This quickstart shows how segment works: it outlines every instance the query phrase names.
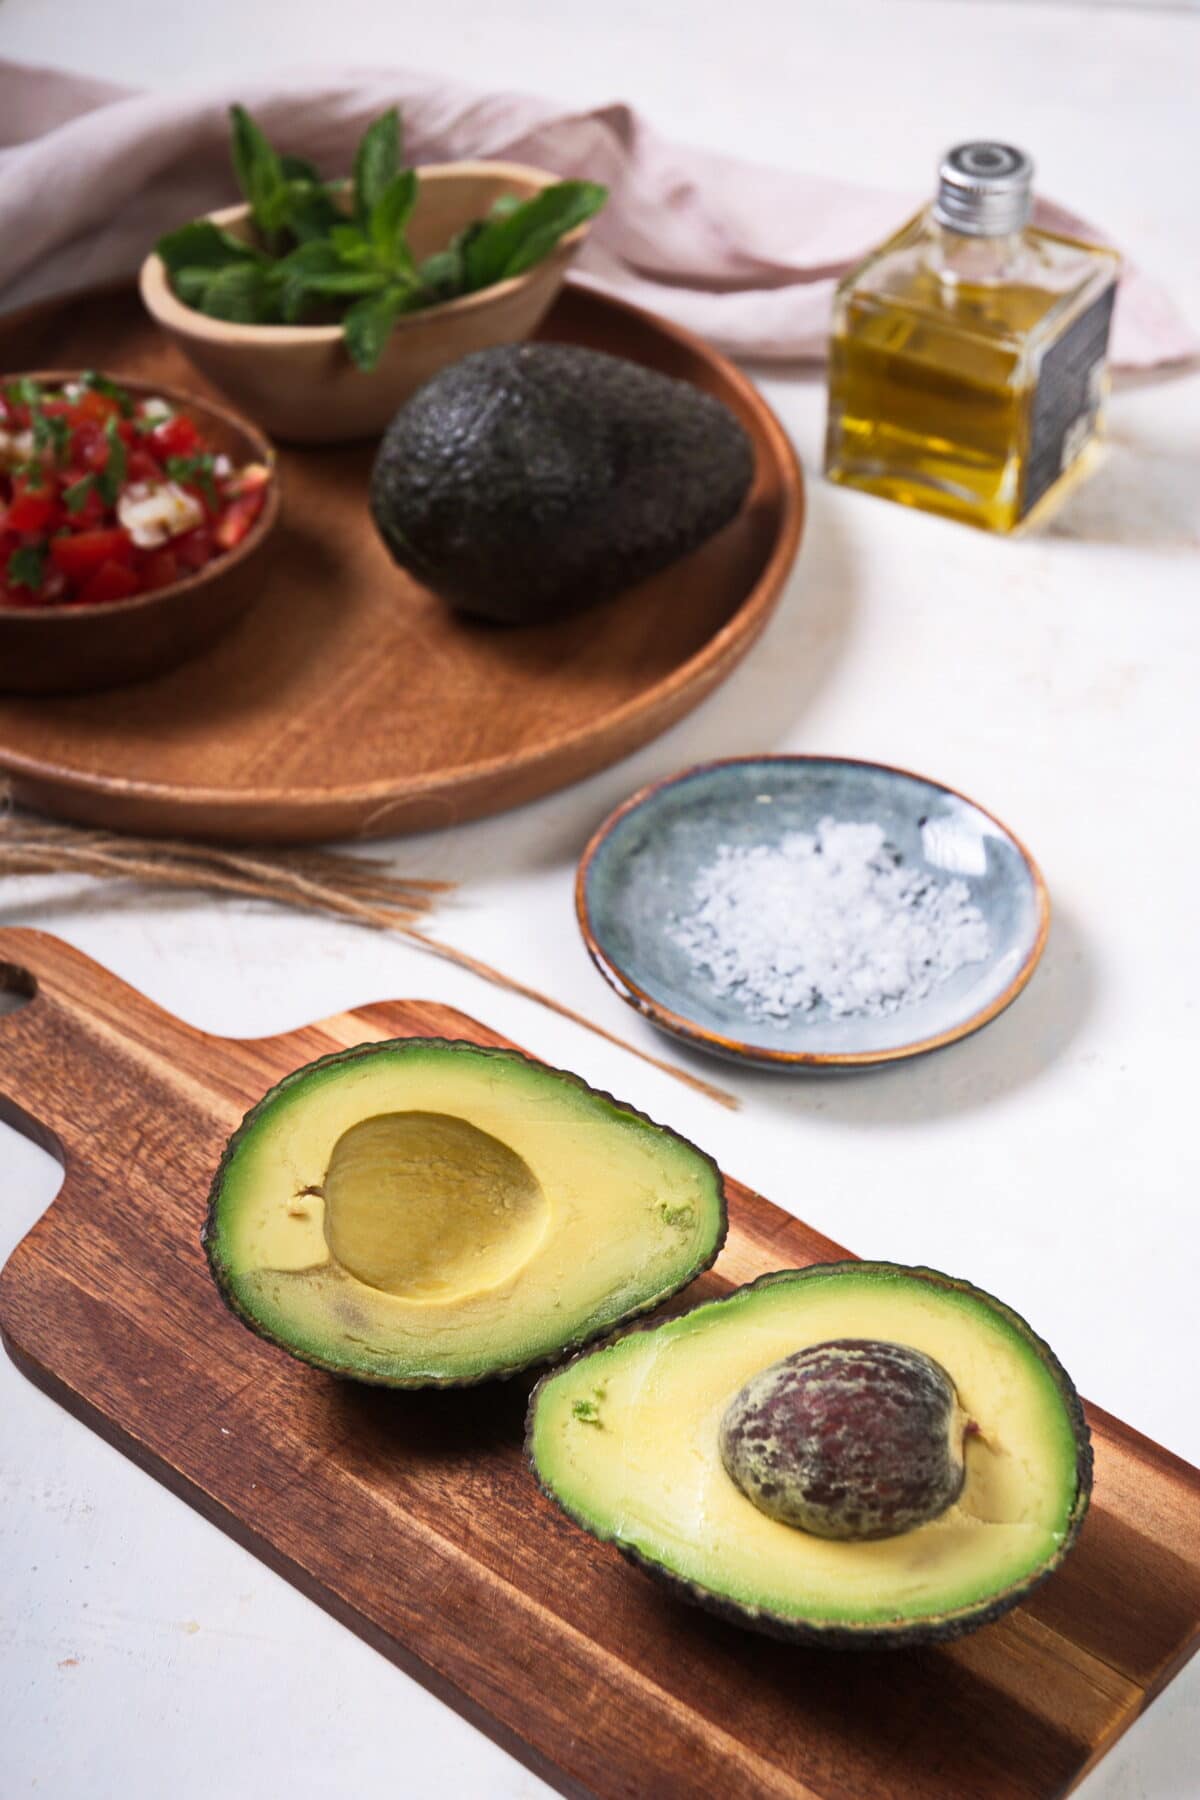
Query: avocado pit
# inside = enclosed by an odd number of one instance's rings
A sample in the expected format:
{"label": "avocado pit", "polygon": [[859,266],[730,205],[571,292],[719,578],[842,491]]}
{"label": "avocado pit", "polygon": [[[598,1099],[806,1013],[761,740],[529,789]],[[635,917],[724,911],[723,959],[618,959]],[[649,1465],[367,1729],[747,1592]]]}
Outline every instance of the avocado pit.
{"label": "avocado pit", "polygon": [[881,1340],[846,1338],[817,1343],[757,1372],[740,1389],[723,1414],[718,1445],[725,1471],[741,1492],[766,1516],[825,1539],[863,1541],[897,1536],[940,1517],[959,1497],[965,1476],[964,1441],[971,1429],[950,1376],[933,1358],[907,1345]]}

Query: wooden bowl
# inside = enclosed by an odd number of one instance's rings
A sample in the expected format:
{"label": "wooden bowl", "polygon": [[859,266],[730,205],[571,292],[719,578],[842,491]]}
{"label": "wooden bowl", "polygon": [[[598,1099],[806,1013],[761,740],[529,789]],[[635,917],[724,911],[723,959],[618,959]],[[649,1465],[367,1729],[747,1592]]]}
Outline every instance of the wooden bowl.
{"label": "wooden bowl", "polygon": [[[259,555],[279,516],[280,496],[273,447],[255,427],[222,408],[160,383],[139,381],[119,375],[115,377],[135,397],[160,396],[193,416],[214,451],[228,455],[235,465],[262,462],[273,471],[262,511],[243,540],[204,568],[167,587],[118,601],[93,606],[63,605],[16,609],[0,606],[0,693],[59,694],[90,692],[155,675],[178,665],[209,645],[251,604],[258,590],[246,576],[247,565]],[[32,380],[58,386],[79,378],[79,370],[31,371]]]}
{"label": "wooden bowl", "polygon": [[[146,259],[140,273],[140,292],[148,311],[196,367],[277,438],[297,443],[330,443],[380,435],[403,402],[438,370],[477,350],[530,337],[551,306],[588,228],[586,222],[564,237],[545,258],[520,275],[468,295],[400,318],[374,371],[359,370],[344,348],[341,325],[247,325],[210,318],[180,301],[171,289],[165,265],[155,252]],[[515,194],[524,201],[560,179],[555,175],[523,165],[498,162],[463,162],[423,168],[408,239],[418,260],[446,247],[457,232],[486,213],[500,196]],[[220,227],[248,237],[248,207],[242,204],[207,215]]]}

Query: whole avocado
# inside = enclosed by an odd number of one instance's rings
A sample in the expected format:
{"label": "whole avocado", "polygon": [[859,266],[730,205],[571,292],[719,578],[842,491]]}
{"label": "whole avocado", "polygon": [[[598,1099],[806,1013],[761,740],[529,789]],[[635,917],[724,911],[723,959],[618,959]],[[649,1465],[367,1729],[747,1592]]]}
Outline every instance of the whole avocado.
{"label": "whole avocado", "polygon": [[754,478],[754,451],[743,427],[723,403],[690,385],[623,359],[572,345],[534,343],[503,346],[474,353],[430,379],[399,411],[383,438],[372,473],[369,504],[376,524],[395,561],[460,611],[505,623],[540,623],[576,612],[654,574],[699,546],[737,514]]}

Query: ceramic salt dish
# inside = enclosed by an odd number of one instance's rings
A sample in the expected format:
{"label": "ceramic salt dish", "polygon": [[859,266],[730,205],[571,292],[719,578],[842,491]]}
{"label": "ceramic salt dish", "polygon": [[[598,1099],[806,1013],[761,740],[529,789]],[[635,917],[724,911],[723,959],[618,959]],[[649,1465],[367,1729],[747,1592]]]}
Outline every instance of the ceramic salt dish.
{"label": "ceramic salt dish", "polygon": [[578,866],[577,913],[590,956],[613,989],[654,1024],[697,1047],[754,1065],[816,1071],[879,1066],[948,1045],[989,1023],[1021,992],[1042,956],[1050,907],[1041,874],[1016,837],[982,808],[941,784],[886,766],[838,758],[778,756],[729,760],[698,767],[642,790],[611,815],[592,838]]}

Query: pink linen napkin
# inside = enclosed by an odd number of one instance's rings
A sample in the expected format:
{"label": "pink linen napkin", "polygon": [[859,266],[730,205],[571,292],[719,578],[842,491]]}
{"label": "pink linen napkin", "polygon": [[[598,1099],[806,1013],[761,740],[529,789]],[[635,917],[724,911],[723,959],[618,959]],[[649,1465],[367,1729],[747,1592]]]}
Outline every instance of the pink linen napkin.
{"label": "pink linen napkin", "polygon": [[[913,213],[924,197],[878,191],[669,143],[625,103],[574,113],[520,93],[482,94],[454,83],[402,70],[248,79],[231,92],[143,93],[84,77],[0,61],[0,308],[133,271],[161,232],[236,198],[228,151],[227,105],[241,99],[281,149],[313,158],[326,176],[343,174],[365,124],[394,103],[402,108],[408,157],[417,164],[472,157],[516,160],[609,185],[611,200],[594,227],[575,272],[589,283],[675,319],[735,355],[774,361],[819,360],[825,353],[832,295],[839,275]],[[1163,291],[1129,265],[1121,282],[1113,333],[1113,361],[1127,367],[1148,368],[1200,355],[1200,342]],[[1051,229],[1105,242],[1098,230],[1059,206],[1039,199],[1034,217]]]}

